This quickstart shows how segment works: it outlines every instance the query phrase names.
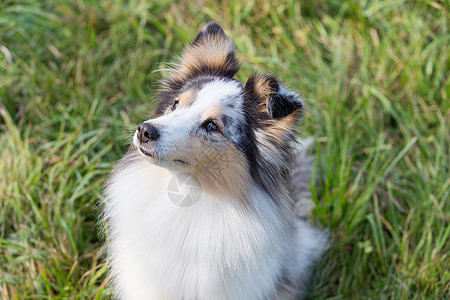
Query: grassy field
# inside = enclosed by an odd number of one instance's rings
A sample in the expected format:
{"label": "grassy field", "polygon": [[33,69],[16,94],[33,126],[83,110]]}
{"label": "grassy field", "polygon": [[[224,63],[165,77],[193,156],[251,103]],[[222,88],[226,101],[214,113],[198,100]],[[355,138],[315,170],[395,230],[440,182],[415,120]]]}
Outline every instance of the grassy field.
{"label": "grassy field", "polygon": [[110,297],[103,242],[96,225],[103,184],[114,163],[126,150],[130,134],[140,121],[148,118],[152,109],[155,83],[165,74],[153,71],[164,68],[207,21],[214,20],[222,25],[237,47],[243,66],[237,77],[244,81],[256,70],[273,72],[286,80],[290,87],[302,93],[309,106],[302,125],[303,135],[316,137],[318,166],[324,180],[313,190],[317,204],[313,218],[333,233],[334,243],[314,275],[309,299],[444,299],[450,291],[450,209],[449,60],[448,1],[405,1],[401,0],[347,1],[242,0],[202,1],[202,5],[178,1],[111,0],[90,1],[84,0],[1,0],[0,5],[0,299],[102,299]]}

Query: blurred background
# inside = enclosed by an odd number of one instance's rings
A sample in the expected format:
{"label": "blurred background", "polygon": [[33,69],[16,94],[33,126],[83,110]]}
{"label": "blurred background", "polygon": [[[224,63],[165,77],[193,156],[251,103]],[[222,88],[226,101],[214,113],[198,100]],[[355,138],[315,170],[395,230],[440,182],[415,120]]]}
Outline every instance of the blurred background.
{"label": "blurred background", "polygon": [[0,0],[0,299],[105,299],[111,295],[104,257],[104,242],[97,224],[102,187],[114,163],[127,149],[127,143],[137,124],[151,117],[157,80],[164,76],[163,69],[179,55],[183,45],[191,40],[206,22],[216,20],[235,43],[243,67],[236,77],[244,82],[255,71],[269,71],[284,79],[289,86],[303,95],[308,105],[301,127],[302,135],[316,138],[317,171],[323,179],[317,187],[311,186],[317,206],[313,213],[314,222],[330,229],[334,239],[332,247],[317,269],[311,284],[310,299],[445,299],[450,291],[449,194],[450,190],[449,147],[449,62],[448,1],[341,1],[247,0],[204,1],[98,0]]}

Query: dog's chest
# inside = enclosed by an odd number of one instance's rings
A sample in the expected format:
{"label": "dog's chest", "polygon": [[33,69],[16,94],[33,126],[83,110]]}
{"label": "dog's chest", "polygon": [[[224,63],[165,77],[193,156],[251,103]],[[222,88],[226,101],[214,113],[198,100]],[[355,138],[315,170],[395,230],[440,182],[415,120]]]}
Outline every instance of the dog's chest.
{"label": "dog's chest", "polygon": [[[111,251],[112,267],[119,289],[132,293],[125,298],[143,299],[151,295],[160,299],[240,299],[263,298],[274,293],[279,278],[283,257],[282,241],[287,231],[272,210],[262,208],[253,214],[243,211],[240,207],[225,199],[202,199],[190,207],[180,207],[173,204],[167,196],[167,179],[162,176],[144,193],[144,183],[153,178],[141,178],[134,182],[116,182],[115,193],[110,193],[111,203],[117,203],[112,219],[113,226]],[[255,288],[249,290],[249,285]]]}

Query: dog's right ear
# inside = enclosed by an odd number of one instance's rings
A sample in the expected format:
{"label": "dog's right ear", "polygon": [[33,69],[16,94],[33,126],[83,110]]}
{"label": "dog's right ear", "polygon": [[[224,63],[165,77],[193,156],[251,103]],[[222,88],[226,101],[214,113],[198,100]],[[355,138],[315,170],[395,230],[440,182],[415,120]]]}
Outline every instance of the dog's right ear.
{"label": "dog's right ear", "polygon": [[240,67],[239,63],[236,57],[233,43],[225,34],[222,28],[216,22],[210,22],[204,26],[193,42],[186,46],[182,57],[173,78],[184,79],[191,79],[195,77],[203,75],[210,76],[218,76],[231,78],[236,74]]}
{"label": "dog's right ear", "polygon": [[187,83],[199,77],[218,77],[233,78],[240,68],[240,65],[235,53],[235,49],[233,43],[226,35],[222,28],[216,22],[211,22],[206,24],[193,41],[185,47],[184,52],[178,63],[174,64],[174,68],[170,70],[170,74],[168,78],[161,81],[160,89],[156,97],[161,100],[156,110],[157,115],[161,114],[171,105],[178,94]]}
{"label": "dog's right ear", "polygon": [[210,36],[214,36],[218,35],[222,38],[227,39],[227,37],[224,32],[220,25],[215,22],[208,22],[202,29],[198,34],[197,37],[193,40],[192,44],[201,44],[204,39],[206,39]]}

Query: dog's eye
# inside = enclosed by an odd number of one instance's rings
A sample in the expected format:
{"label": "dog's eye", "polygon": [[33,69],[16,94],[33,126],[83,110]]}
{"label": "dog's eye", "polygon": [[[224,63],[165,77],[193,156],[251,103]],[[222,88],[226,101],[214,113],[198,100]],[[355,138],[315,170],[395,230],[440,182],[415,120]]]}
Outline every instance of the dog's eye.
{"label": "dog's eye", "polygon": [[204,125],[206,130],[206,131],[211,132],[218,131],[219,129],[217,125],[214,121],[210,120],[208,121],[206,121]]}
{"label": "dog's eye", "polygon": [[177,108],[179,101],[180,100],[175,100],[171,108],[172,112],[173,111]]}

